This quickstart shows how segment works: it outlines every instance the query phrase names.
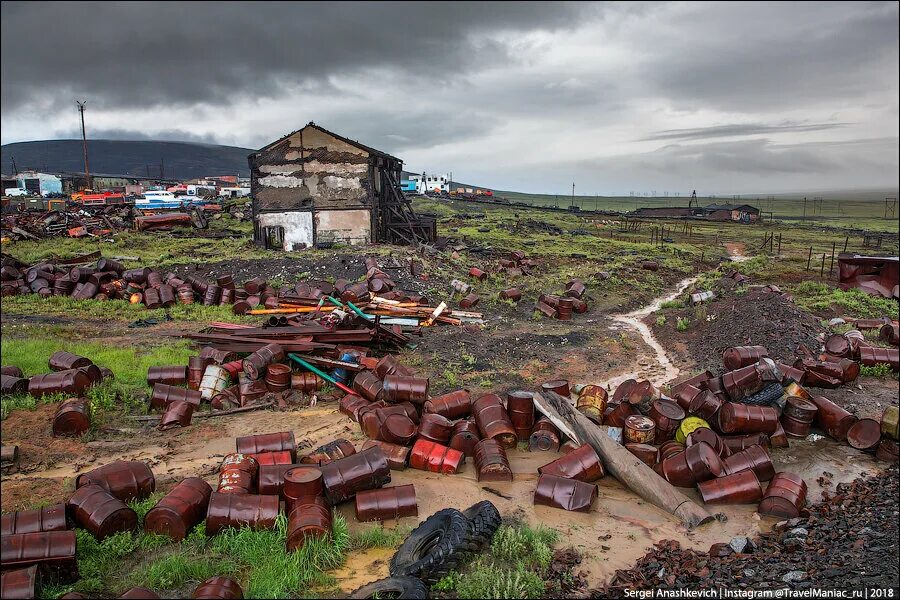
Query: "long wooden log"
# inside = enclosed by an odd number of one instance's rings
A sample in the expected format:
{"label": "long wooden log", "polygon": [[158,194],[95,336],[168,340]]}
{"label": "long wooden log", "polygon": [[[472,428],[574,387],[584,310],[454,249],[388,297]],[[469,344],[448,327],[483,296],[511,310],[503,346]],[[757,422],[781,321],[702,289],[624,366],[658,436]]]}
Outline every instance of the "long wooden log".
{"label": "long wooden log", "polygon": [[553,422],[562,421],[575,433],[578,439],[591,445],[600,457],[607,471],[620,482],[647,501],[677,517],[690,529],[715,519],[712,515],[683,494],[625,448],[611,438],[596,425],[572,406],[569,400],[553,392],[546,391],[542,394],[534,393],[535,406]]}

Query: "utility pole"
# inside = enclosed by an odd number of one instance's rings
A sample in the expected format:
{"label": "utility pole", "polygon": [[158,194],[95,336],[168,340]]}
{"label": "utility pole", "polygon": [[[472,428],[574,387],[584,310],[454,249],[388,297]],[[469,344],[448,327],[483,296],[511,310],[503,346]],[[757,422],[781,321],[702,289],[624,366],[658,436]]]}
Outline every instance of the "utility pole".
{"label": "utility pole", "polygon": [[86,186],[88,189],[92,189],[90,173],[89,171],[88,156],[86,140],[86,133],[84,117],[84,112],[86,101],[80,101],[76,100],[81,119],[83,142],[83,154],[84,166],[86,181]]}
{"label": "utility pole", "polygon": [[806,215],[806,207],[807,199],[808,198],[804,197],[803,214],[804,219]]}
{"label": "utility pole", "polygon": [[572,188],[572,199],[571,206],[575,206],[575,184],[573,181]]}

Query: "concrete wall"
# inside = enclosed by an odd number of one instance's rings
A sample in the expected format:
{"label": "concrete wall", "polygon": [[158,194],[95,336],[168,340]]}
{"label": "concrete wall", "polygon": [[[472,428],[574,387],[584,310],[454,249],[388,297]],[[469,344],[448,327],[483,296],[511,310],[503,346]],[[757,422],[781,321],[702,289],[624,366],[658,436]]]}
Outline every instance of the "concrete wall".
{"label": "concrete wall", "polygon": [[371,211],[366,209],[346,210],[320,211],[315,212],[316,232],[316,242],[341,242],[353,245],[370,243],[371,239]]}
{"label": "concrete wall", "polygon": [[313,231],[313,215],[311,211],[299,211],[297,212],[267,213],[259,214],[258,219],[261,236],[264,227],[273,226],[280,226],[284,228],[284,243],[283,250],[290,251],[294,249],[294,245],[306,244],[307,249],[314,246]]}

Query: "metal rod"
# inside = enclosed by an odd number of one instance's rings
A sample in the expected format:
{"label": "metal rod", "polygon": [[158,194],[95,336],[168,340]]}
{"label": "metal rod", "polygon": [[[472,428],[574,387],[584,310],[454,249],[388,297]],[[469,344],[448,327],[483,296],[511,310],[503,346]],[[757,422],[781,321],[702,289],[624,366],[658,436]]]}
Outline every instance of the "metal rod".
{"label": "metal rod", "polygon": [[326,373],[317,368],[293,353],[288,353],[288,357],[307,369],[331,383],[343,391],[350,394],[356,394],[353,390],[338,381]]}

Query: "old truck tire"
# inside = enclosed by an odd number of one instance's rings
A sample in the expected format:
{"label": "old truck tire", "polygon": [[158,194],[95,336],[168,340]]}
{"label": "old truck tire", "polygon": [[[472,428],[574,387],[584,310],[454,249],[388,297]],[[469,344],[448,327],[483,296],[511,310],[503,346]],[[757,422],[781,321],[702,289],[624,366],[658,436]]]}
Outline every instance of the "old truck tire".
{"label": "old truck tire", "polygon": [[429,584],[433,584],[453,570],[457,570],[465,556],[475,548],[471,540],[469,519],[461,512],[455,509],[443,509],[428,518],[410,533],[390,562],[390,575],[395,576],[417,577]]}
{"label": "old truck tire", "polygon": [[493,536],[501,524],[502,518],[498,510],[490,501],[481,501],[462,512],[470,520],[470,536],[475,551],[480,550],[490,546]]}
{"label": "old truck tire", "polygon": [[428,588],[424,582],[414,577],[388,577],[359,588],[350,594],[349,599],[391,598],[417,600],[426,599],[428,595]]}

